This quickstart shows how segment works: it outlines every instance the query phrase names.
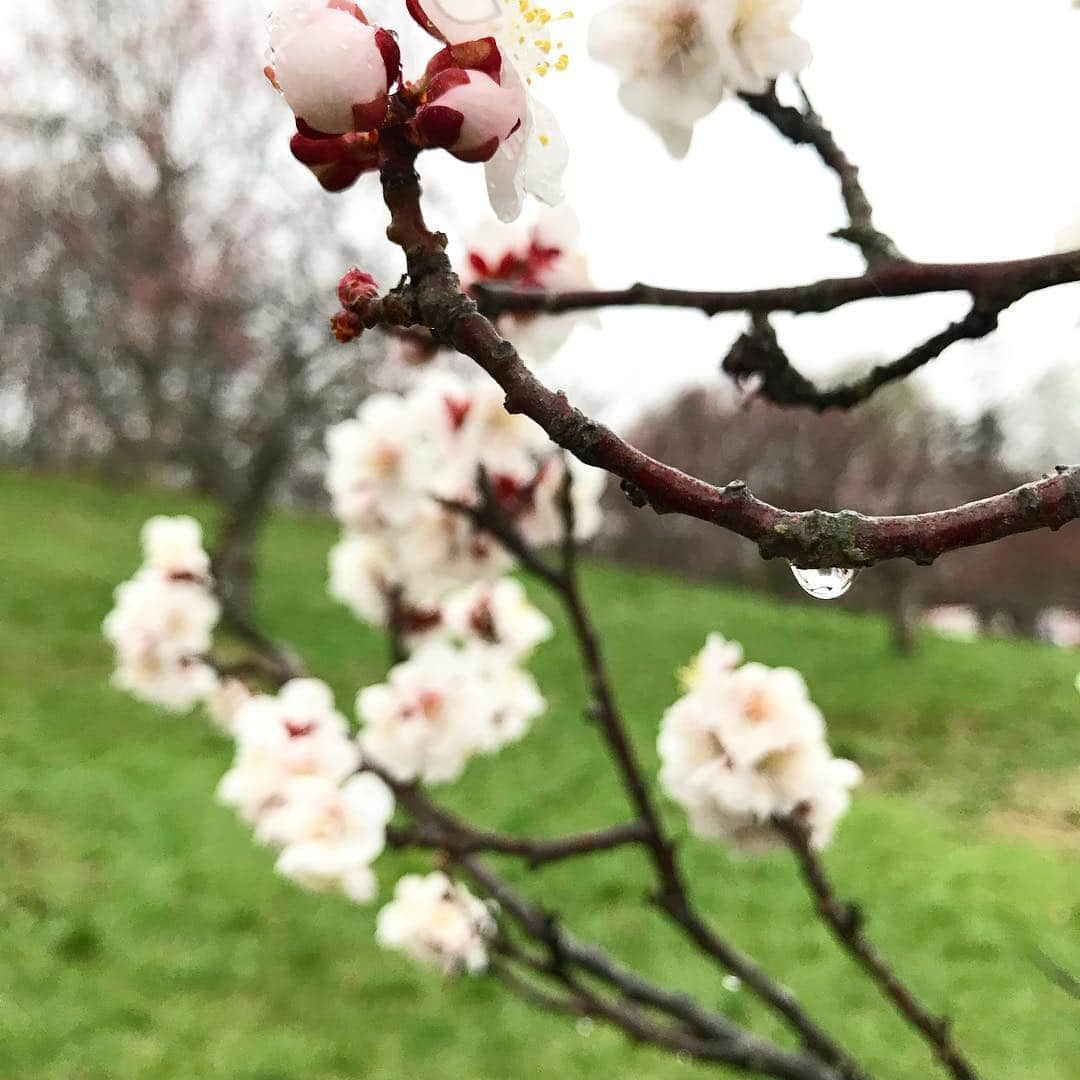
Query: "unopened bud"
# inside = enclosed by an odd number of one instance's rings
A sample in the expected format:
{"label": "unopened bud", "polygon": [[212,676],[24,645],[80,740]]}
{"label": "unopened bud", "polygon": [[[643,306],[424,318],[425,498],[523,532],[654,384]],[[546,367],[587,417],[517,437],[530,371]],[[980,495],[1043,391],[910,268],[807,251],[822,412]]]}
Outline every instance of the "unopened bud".
{"label": "unopened bud", "polygon": [[330,317],[330,325],[332,333],[339,343],[346,344],[361,336],[364,330],[363,321],[352,311],[342,309]]}
{"label": "unopened bud", "polygon": [[363,303],[377,298],[379,294],[379,289],[375,280],[370,274],[357,268],[352,268],[339,280],[338,295],[343,308],[351,309]]}

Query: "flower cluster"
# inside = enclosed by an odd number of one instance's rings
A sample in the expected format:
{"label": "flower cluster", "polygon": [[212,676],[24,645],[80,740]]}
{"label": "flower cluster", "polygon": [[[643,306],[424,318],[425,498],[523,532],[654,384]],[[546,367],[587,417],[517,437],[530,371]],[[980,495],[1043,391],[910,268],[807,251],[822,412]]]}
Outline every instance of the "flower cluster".
{"label": "flower cluster", "polygon": [[[567,159],[567,148],[552,114],[530,93],[533,80],[569,66],[563,43],[552,31],[562,18],[527,0],[407,0],[405,11],[441,45],[416,82],[402,82],[400,50],[394,30],[372,25],[363,9],[351,0],[283,0],[270,17],[267,75],[291,107],[298,123],[291,150],[328,191],[345,189],[363,173],[378,169],[384,133],[392,126],[417,149],[442,148],[462,161],[485,163],[492,207],[507,221],[517,216],[527,193],[553,205],[562,199],[561,178]],[[400,83],[399,108],[392,107],[391,97]]]}
{"label": "flower cluster", "polygon": [[364,755],[403,781],[420,779],[431,784],[456,780],[472,755],[493,753],[524,736],[532,720],[542,712],[546,704],[533,678],[520,667],[538,643],[550,636],[553,628],[546,618],[528,603],[521,585],[510,578],[492,584],[478,583],[450,596],[442,607],[438,626],[408,660],[392,668],[387,683],[368,687],[357,696],[357,712],[364,724],[359,741]]}
{"label": "flower cluster", "polygon": [[425,876],[407,875],[399,880],[395,889],[394,899],[379,912],[376,931],[378,942],[385,947],[404,952],[422,963],[437,967],[446,975],[462,971],[477,972],[486,968],[488,960],[488,944],[495,934],[495,923],[487,906],[462,885],[453,882],[440,871]]}
{"label": "flower cluster", "polygon": [[810,700],[802,677],[792,669],[770,668],[758,663],[742,663],[742,649],[714,633],[683,676],[687,693],[666,711],[657,743],[662,764],[660,782],[665,791],[686,810],[694,832],[708,838],[723,838],[737,848],[752,850],[769,846],[781,840],[772,825],[773,819],[793,817],[807,829],[813,847],[825,847],[850,801],[849,790],[861,780],[860,769],[850,761],[834,758],[828,746],[822,714]]}
{"label": "flower cluster", "polygon": [[530,544],[541,548],[561,538],[560,498],[570,469],[576,536],[580,541],[593,537],[600,525],[599,501],[605,474],[572,460],[567,465],[542,430],[526,418],[506,412],[500,390],[492,382],[469,383],[434,372],[405,395],[377,394],[367,398],[355,417],[329,430],[327,483],[335,512],[346,534],[330,555],[330,592],[362,619],[386,627],[395,609],[403,614],[407,633],[439,624],[441,600],[456,588],[479,581],[492,581],[512,566],[512,559],[502,547],[480,531],[453,505],[475,506],[482,499],[481,481],[500,510]]}
{"label": "flower cluster", "polygon": [[287,683],[277,695],[252,695],[237,708],[233,727],[237,744],[236,760],[219,785],[219,800],[233,808],[254,827],[256,839],[278,851],[277,870],[311,889],[339,888],[350,898],[361,903],[373,899],[377,884],[369,866],[384,848],[386,826],[394,812],[394,797],[384,782],[371,773],[357,773],[360,755],[343,716],[335,710],[330,688],[316,679],[297,679]]}
{"label": "flower cluster", "polygon": [[[572,209],[565,205],[541,210],[528,228],[511,228],[491,222],[476,230],[469,241],[466,262],[460,277],[467,290],[478,284],[494,283],[521,288],[533,288],[557,291],[593,288],[587,261],[578,244],[580,225]],[[529,359],[543,361],[550,359],[563,345],[577,325],[584,321],[597,322],[595,315],[588,314],[549,316],[527,313],[506,313],[498,318],[497,327]]]}
{"label": "flower cluster", "polygon": [[203,659],[209,650],[213,631],[221,612],[211,589],[209,557],[203,548],[199,523],[188,517],[156,517],[148,521],[142,531],[144,564],[133,578],[117,587],[114,607],[103,623],[104,634],[115,648],[117,663],[114,679],[116,685],[143,700],[175,712],[185,712],[214,693],[219,683],[215,672]]}
{"label": "flower cluster", "polygon": [[800,72],[810,61],[809,45],[791,30],[791,22],[801,6],[801,0],[620,0],[596,16],[590,26],[589,49],[593,57],[613,67],[620,79],[620,101],[626,109],[652,126],[674,157],[684,157],[689,148],[695,123],[713,111],[727,92],[763,93],[779,74]]}

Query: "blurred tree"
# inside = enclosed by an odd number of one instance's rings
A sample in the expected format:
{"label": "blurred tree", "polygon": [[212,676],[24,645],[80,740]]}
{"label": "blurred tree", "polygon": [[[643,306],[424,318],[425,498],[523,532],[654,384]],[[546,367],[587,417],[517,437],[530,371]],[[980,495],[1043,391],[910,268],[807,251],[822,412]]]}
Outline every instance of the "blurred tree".
{"label": "blurred tree", "polygon": [[[831,415],[827,424],[811,413],[786,410],[756,398],[736,400],[726,387],[695,388],[641,421],[631,439],[654,456],[716,483],[741,476],[762,499],[796,509],[858,507],[869,514],[913,513],[954,505],[1014,487],[1029,472],[1029,460],[1019,472],[1008,466],[1002,417],[987,411],[968,426],[932,405],[909,380],[883,391],[860,409]],[[986,622],[999,613],[1019,632],[1032,633],[1039,612],[1069,596],[1080,597],[1080,550],[1067,530],[1033,532],[985,546],[956,552],[930,569],[897,560],[869,568],[845,602],[880,610],[888,617],[897,649],[911,651],[914,626],[922,607],[942,603],[972,604]],[[615,492],[609,496],[609,511],[616,522],[605,544],[614,557],[785,593],[797,589],[783,564],[763,563],[754,545],[691,518],[642,514]],[[1054,434],[1037,424],[1042,443],[1031,453],[1052,461],[1069,431],[1057,423]],[[1048,417],[1066,396],[1055,378],[1036,395],[1050,398],[1035,414]]]}
{"label": "blurred tree", "polygon": [[9,453],[36,462],[100,459],[127,475],[162,475],[191,484],[221,502],[223,513],[214,566],[227,612],[238,628],[250,624],[257,538],[271,499],[290,466],[315,445],[326,425],[352,409],[367,390],[366,369],[344,350],[334,350],[310,312],[332,307],[334,281],[349,258],[331,202],[304,171],[284,161],[288,136],[272,137],[283,116],[271,89],[258,78],[255,23],[246,9],[197,0],[162,5],[130,0],[100,0],[82,5],[46,5],[22,12],[16,28],[28,59],[0,94],[5,142],[3,243],[8,256],[0,287],[0,427]]}

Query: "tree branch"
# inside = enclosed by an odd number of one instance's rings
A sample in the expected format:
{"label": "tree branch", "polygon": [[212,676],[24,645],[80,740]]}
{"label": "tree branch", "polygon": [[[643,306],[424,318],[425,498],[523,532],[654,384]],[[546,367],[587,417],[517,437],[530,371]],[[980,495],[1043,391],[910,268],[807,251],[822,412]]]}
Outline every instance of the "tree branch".
{"label": "tree branch", "polygon": [[977,1075],[953,1043],[949,1019],[936,1017],[923,1007],[865,936],[863,914],[857,907],[838,898],[821,862],[811,846],[808,832],[801,822],[789,817],[774,820],[775,826],[787,842],[797,860],[808,888],[816,899],[818,912],[837,940],[867,972],[900,1013],[928,1042],[945,1069],[957,1080],[977,1080]]}
{"label": "tree branch", "polygon": [[861,185],[858,169],[841,148],[812,106],[800,80],[795,79],[804,105],[802,110],[780,104],[773,87],[761,95],[741,94],[742,100],[754,111],[769,121],[778,132],[794,144],[811,146],[825,165],[835,173],[840,183],[841,194],[849,219],[848,227],[835,231],[834,236],[848,241],[859,248],[868,266],[874,268],[905,259],[891,238],[874,226],[872,206]]}
{"label": "tree branch", "polygon": [[481,501],[476,506],[452,506],[471,518],[474,526],[495,536],[526,568],[540,567],[535,571],[556,594],[567,613],[577,642],[593,700],[590,716],[600,729],[615,763],[643,834],[639,839],[651,857],[660,885],[654,899],[661,910],[705,953],[741,979],[751,991],[798,1032],[804,1043],[845,1077],[856,1078],[865,1075],[799,1005],[796,999],[754,962],[716,934],[694,910],[681,874],[674,845],[667,837],[615,700],[598,636],[581,593],[576,571],[572,477],[568,469],[558,500],[562,518],[563,569],[555,571],[539,558],[504,514],[488,488],[480,486]]}
{"label": "tree branch", "polygon": [[820,412],[833,408],[847,409],[864,402],[883,386],[909,375],[939,356],[950,346],[958,341],[980,339],[996,329],[999,315],[1009,302],[1005,300],[986,301],[976,298],[965,316],[893,361],[877,365],[859,379],[827,389],[820,389],[794,367],[782,349],[766,316],[754,316],[752,329],[735,341],[722,366],[724,371],[740,382],[755,377],[761,380],[756,392],[778,405],[806,405]]}
{"label": "tree branch", "polygon": [[[457,860],[459,866],[488,894],[528,937],[546,947],[551,962],[544,970],[588,1002],[591,1015],[599,1015],[640,1041],[685,1054],[698,1060],[722,1063],[788,1080],[836,1080],[842,1075],[804,1052],[789,1053],[769,1044],[723,1016],[709,1012],[687,996],[660,988],[623,966],[592,945],[579,942],[567,932],[551,916],[527,900],[476,856],[465,856]],[[617,991],[627,1001],[653,1008],[679,1021],[689,1032],[649,1022],[637,1011],[591,994],[571,973],[575,967]]]}
{"label": "tree branch", "polygon": [[977,263],[930,263],[906,261],[888,264],[859,276],[822,279],[808,284],[739,291],[673,289],[638,283],[623,289],[554,291],[518,288],[480,282],[471,287],[481,312],[492,319],[509,312],[554,314],[607,307],[651,306],[696,309],[709,316],[724,313],[768,314],[782,312],[795,314],[826,313],[862,300],[954,292],[990,297],[1011,296],[1014,301],[1039,290],[1080,281],[1080,249],[1023,259]]}
{"label": "tree branch", "polygon": [[439,826],[418,826],[388,830],[388,840],[392,845],[400,847],[412,846],[446,851],[458,855],[480,852],[490,852],[522,857],[531,868],[538,868],[553,862],[639,843],[645,836],[643,826],[636,821],[554,839],[516,837],[476,828],[458,819],[449,822],[449,815],[444,812]]}

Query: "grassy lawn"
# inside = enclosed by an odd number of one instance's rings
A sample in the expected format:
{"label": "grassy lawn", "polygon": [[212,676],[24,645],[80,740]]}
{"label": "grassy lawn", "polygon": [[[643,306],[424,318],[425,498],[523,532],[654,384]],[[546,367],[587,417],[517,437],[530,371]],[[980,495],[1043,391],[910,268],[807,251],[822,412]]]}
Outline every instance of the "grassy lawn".
{"label": "grassy lawn", "polygon": [[[115,585],[136,567],[138,526],[148,514],[201,508],[176,494],[115,490],[78,481],[0,474],[0,1079],[37,1080],[160,1078],[252,1080],[515,1080],[519,1078],[683,1078],[697,1069],[631,1045],[614,1033],[536,1014],[482,978],[449,984],[372,944],[373,910],[303,892],[273,875],[272,859],[212,797],[231,750],[201,719],[160,716],[108,687],[110,656],[98,630]],[[869,777],[826,860],[844,892],[864,902],[872,935],[931,1007],[954,1014],[958,1041],[994,1080],[1075,1080],[1080,1074],[1080,1004],[1049,983],[1030,960],[1037,946],[1080,973],[1080,701],[1072,684],[1080,657],[1038,646],[999,642],[963,645],[926,637],[913,661],[892,655],[882,622],[808,600],[787,605],[707,586],[593,565],[586,580],[638,748],[652,771],[658,716],[676,694],[673,674],[713,628],[742,641],[750,658],[800,667],[829,721],[833,746],[861,763]],[[935,1075],[927,1054],[817,926],[787,857],[734,861],[712,846],[689,840],[683,845],[698,896],[715,923],[762,960],[882,1080]],[[623,799],[581,710],[586,696],[566,637],[541,648],[535,669],[552,706],[527,739],[495,760],[477,761],[449,799],[480,821],[506,830],[553,834],[624,819]],[[776,1030],[743,991],[730,992],[639,899],[650,881],[639,855],[616,852],[533,874],[527,885],[566,913],[570,925],[651,974],[770,1034]],[[333,684],[347,713],[357,688],[382,674],[386,647],[324,594],[325,560],[335,529],[322,519],[289,516],[275,520],[267,540],[262,606],[269,629],[297,645],[314,670]],[[425,866],[417,855],[380,861],[384,893],[403,865]]]}

